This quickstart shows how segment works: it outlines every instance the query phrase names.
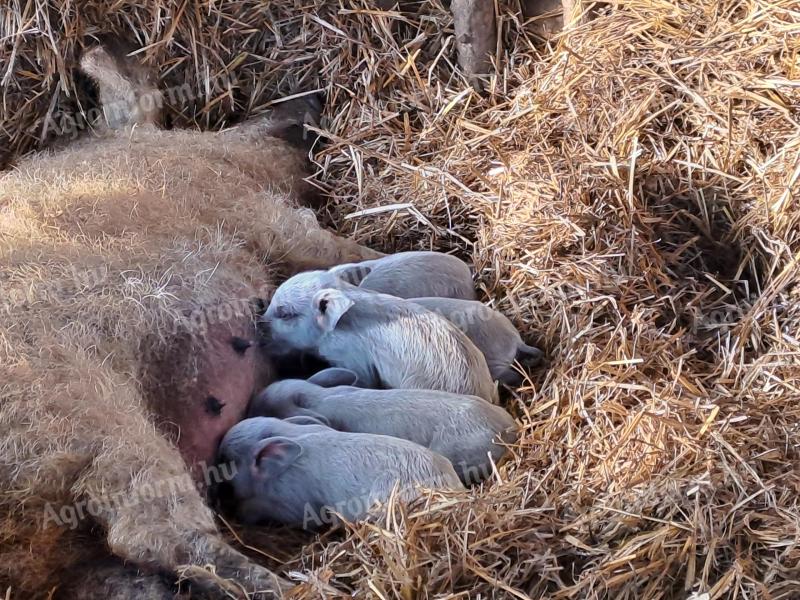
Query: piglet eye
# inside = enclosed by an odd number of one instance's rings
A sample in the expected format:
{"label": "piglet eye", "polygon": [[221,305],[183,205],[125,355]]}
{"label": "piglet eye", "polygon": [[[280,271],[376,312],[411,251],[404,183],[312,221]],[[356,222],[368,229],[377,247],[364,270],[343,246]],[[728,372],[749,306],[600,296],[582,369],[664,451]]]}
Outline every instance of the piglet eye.
{"label": "piglet eye", "polygon": [[288,320],[297,317],[297,314],[293,312],[285,306],[278,306],[275,312],[275,316],[279,319],[284,320]]}

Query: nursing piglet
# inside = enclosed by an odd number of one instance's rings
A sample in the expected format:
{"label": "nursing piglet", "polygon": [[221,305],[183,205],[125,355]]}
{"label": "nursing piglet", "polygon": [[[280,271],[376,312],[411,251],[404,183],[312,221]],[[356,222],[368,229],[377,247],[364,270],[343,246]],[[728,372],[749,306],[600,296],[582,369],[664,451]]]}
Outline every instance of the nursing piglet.
{"label": "nursing piglet", "polygon": [[505,446],[495,442],[514,443],[518,426],[505,410],[478,397],[426,390],[374,390],[352,387],[357,378],[351,370],[333,368],[322,371],[307,380],[286,380],[272,383],[253,400],[248,416],[268,416],[286,419],[308,418],[317,420],[341,431],[376,434],[405,439],[435,451],[450,460],[464,484],[477,483],[491,473],[491,461],[498,462],[506,452]]}
{"label": "nursing piglet", "polygon": [[474,300],[476,296],[472,276],[468,265],[456,257],[447,254],[427,251],[412,251],[398,253],[371,260],[341,265],[331,268],[329,272],[347,282],[365,289],[404,298],[429,297],[444,297]]}
{"label": "nursing piglet", "polygon": [[371,388],[414,389],[431,389],[460,394],[476,395],[490,401],[496,401],[497,391],[483,355],[468,338],[445,318],[418,305],[392,296],[368,291],[345,284],[343,289],[326,288],[316,292],[309,303],[306,295],[276,294],[262,319],[266,326],[265,348],[274,356],[294,351],[311,351],[333,366],[350,369],[356,373],[360,384]]}
{"label": "nursing piglet", "polygon": [[515,326],[503,314],[484,305],[480,302],[446,298],[430,297],[426,298],[415,298],[411,301],[446,318],[463,332],[484,355],[493,379],[510,386],[520,386],[523,380],[521,375],[511,367],[516,362],[527,368],[535,366],[541,361],[543,354],[538,348],[525,344]]}
{"label": "nursing piglet", "polygon": [[230,482],[237,515],[244,522],[255,523],[267,520],[313,530],[334,521],[332,510],[351,521],[363,519],[377,502],[386,503],[396,486],[402,499],[409,500],[419,496],[418,487],[441,489],[464,489],[447,459],[427,449],[407,441],[384,436],[341,432],[318,425],[303,425],[272,418],[257,417],[241,421],[226,434],[220,446],[219,461],[235,465],[235,474]]}

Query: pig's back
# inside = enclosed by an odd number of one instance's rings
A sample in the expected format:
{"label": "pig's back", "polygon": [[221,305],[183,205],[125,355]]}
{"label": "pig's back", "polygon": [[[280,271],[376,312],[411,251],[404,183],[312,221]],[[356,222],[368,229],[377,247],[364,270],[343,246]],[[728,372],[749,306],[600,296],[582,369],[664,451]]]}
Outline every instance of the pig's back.
{"label": "pig's back", "polygon": [[449,461],[443,457],[412,442],[383,435],[329,431],[305,436],[305,447],[313,444],[313,448],[305,453],[307,468],[317,474],[323,474],[319,478],[329,497],[341,501],[360,494],[369,493],[375,481],[390,479],[404,486],[415,486],[419,484],[429,487],[460,487],[460,483]]}
{"label": "pig's back", "polygon": [[430,448],[437,431],[444,423],[453,424],[465,430],[477,427],[495,427],[496,416],[491,409],[496,409],[505,414],[503,410],[476,396],[466,396],[431,390],[409,390],[405,389],[373,390],[343,386],[330,389],[326,396],[305,406],[325,416],[336,430],[357,433],[366,433],[396,437]]}
{"label": "pig's back", "polygon": [[398,389],[431,389],[455,394],[476,395],[490,401],[495,399],[496,393],[485,358],[478,348],[460,331],[441,316],[425,311],[407,319],[398,319],[388,324],[389,334],[402,342],[390,348],[376,342],[376,368],[387,387]]}
{"label": "pig's back", "polygon": [[402,298],[412,298],[426,296],[460,298],[471,300],[476,298],[471,272],[465,263],[455,257],[445,254],[419,251],[389,255],[373,262],[370,266],[373,270],[359,283],[362,288]]}
{"label": "pig's back", "polygon": [[496,390],[484,356],[468,337],[444,317],[410,301],[356,288],[346,292],[354,304],[341,319],[332,333],[325,336],[319,350],[322,357],[335,366],[348,368],[356,372],[363,384],[372,385],[377,381],[384,387],[392,389],[428,389],[468,395],[476,395],[491,401],[496,400]]}
{"label": "pig's back", "polygon": [[520,334],[509,319],[501,313],[488,307],[477,301],[437,297],[413,298],[412,302],[440,315],[447,319],[468,337],[485,356],[493,379],[497,379],[499,374],[513,362],[522,341]]}

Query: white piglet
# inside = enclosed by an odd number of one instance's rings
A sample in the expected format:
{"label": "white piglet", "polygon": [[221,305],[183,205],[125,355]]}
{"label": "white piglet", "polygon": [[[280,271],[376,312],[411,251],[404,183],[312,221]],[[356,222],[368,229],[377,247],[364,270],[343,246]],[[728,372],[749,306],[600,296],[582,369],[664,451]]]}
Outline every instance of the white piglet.
{"label": "white piglet", "polygon": [[516,440],[518,427],[514,420],[505,410],[478,397],[426,390],[375,390],[352,387],[357,381],[355,373],[345,369],[332,368],[323,371],[306,380],[286,380],[273,383],[256,396],[249,410],[249,416],[267,416],[285,419],[309,418],[310,423],[314,419],[341,431],[377,434],[405,439],[435,451],[450,460],[464,484],[477,483],[491,474],[492,462],[497,463],[506,453],[505,445]]}
{"label": "white piglet", "polygon": [[516,328],[507,317],[477,301],[435,297],[413,298],[411,301],[446,318],[470,338],[479,350],[483,353],[489,367],[492,378],[510,386],[520,386],[523,380],[521,376],[512,366],[516,362],[527,369],[540,363],[543,355],[542,351],[525,343]]}
{"label": "white piglet", "polygon": [[345,284],[341,289],[328,288],[317,291],[309,301],[308,292],[293,284],[292,289],[298,293],[282,293],[278,289],[263,318],[265,334],[264,346],[273,356],[295,351],[311,351],[333,366],[346,368],[356,372],[360,384],[372,388],[383,387],[393,389],[428,389],[479,396],[490,401],[496,401],[497,391],[484,356],[468,337],[445,318],[418,305],[392,296],[368,291]]}
{"label": "white piglet", "polygon": [[308,425],[260,417],[243,420],[229,430],[221,443],[218,455],[219,462],[235,465],[235,474],[227,484],[232,488],[232,500],[237,516],[245,523],[257,523],[267,520],[308,529],[316,529],[335,522],[334,512],[351,521],[365,519],[377,502],[385,503],[396,488],[402,499],[409,500],[418,496],[420,487],[436,489],[464,489],[448,459],[427,449],[407,441],[384,436],[341,432],[319,425]]}
{"label": "white piglet", "polygon": [[377,259],[341,265],[331,268],[329,272],[349,283],[369,290],[402,298],[432,297],[444,297],[474,300],[476,296],[471,272],[467,264],[452,255],[428,251],[413,251],[393,254]]}

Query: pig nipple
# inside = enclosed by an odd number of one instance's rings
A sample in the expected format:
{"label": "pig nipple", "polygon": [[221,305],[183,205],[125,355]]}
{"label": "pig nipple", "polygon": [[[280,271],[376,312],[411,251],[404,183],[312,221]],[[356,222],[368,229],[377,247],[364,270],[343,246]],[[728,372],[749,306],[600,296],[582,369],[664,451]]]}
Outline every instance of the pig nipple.
{"label": "pig nipple", "polygon": [[231,345],[236,353],[240,355],[244,355],[247,350],[253,345],[253,342],[240,337],[235,336],[231,338]]}
{"label": "pig nipple", "polygon": [[214,416],[221,416],[222,410],[226,404],[222,402],[214,396],[211,395],[206,398],[206,412]]}

